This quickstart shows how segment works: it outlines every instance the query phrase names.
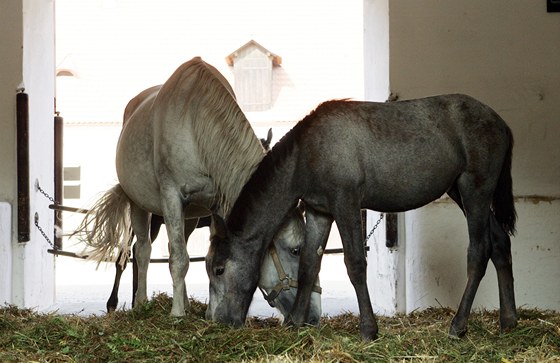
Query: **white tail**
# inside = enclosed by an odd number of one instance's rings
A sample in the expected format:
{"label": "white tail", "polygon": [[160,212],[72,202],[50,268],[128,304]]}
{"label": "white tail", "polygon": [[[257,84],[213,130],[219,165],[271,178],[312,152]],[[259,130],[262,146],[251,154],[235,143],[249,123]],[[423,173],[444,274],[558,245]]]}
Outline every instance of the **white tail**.
{"label": "white tail", "polygon": [[117,184],[103,195],[88,212],[81,223],[72,235],[76,237],[87,245],[85,253],[89,255],[88,259],[95,260],[99,263],[103,261],[115,261],[120,252],[121,257],[119,261],[121,265],[125,263],[129,255],[132,236],[132,232],[130,218],[130,200],[120,185],[121,184]]}

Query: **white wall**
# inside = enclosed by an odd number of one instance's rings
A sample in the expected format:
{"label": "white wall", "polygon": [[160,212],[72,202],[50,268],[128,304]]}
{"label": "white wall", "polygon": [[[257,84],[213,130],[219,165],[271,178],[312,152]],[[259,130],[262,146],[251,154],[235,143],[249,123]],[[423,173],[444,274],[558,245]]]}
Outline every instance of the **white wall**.
{"label": "white wall", "polygon": [[[512,128],[515,140],[513,167],[514,192],[519,216],[518,233],[512,240],[512,249],[517,305],[560,310],[560,201],[559,165],[560,147],[557,137],[560,131],[560,73],[557,68],[560,63],[560,13],[546,13],[545,2],[525,1],[443,1],[430,0],[419,2],[395,0],[388,3],[390,50],[389,67],[390,89],[402,99],[457,92],[469,94],[493,107]],[[467,237],[465,220],[458,208],[446,199],[406,214],[405,222],[406,256],[405,270],[397,282],[406,285],[406,299],[400,309],[407,312],[433,305],[457,306],[466,283],[466,257]],[[491,263],[475,300],[475,307],[498,307],[497,284],[494,269]],[[375,6],[383,1],[365,1]]]}
{"label": "white wall", "polygon": [[[2,303],[6,302],[27,307],[41,307],[51,305],[54,300],[54,277],[53,256],[47,254],[48,245],[33,224],[33,217],[36,212],[40,215],[40,224],[52,238],[53,224],[53,212],[47,208],[50,202],[37,194],[33,186],[36,179],[40,181],[42,187],[48,191],[53,191],[53,152],[54,48],[54,5],[52,0],[25,0],[0,2],[0,46],[2,50],[0,61],[0,74],[2,81],[0,88],[0,124],[3,130],[0,134],[0,157],[3,172],[0,176],[0,200],[3,204],[1,218],[11,217],[10,231],[6,233],[6,222],[2,221],[3,230],[1,239],[2,251],[12,255],[4,255],[2,260],[7,264],[0,267],[0,284]],[[30,187],[31,233],[29,242],[18,243],[17,236],[16,116],[16,89],[23,84],[25,92],[29,94]]]}

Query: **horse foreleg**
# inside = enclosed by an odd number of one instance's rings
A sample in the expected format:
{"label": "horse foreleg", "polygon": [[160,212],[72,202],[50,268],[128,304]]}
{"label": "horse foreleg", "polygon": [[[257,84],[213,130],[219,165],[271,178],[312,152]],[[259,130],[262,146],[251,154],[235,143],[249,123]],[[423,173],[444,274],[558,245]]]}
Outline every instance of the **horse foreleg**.
{"label": "horse foreleg", "polygon": [[298,276],[298,288],[295,301],[290,316],[285,323],[300,326],[306,323],[311,323],[309,316],[310,303],[312,291],[318,276],[322,258],[333,221],[332,217],[318,212],[309,207],[306,207],[305,243],[302,247],[300,254]]}
{"label": "horse foreleg", "polygon": [[367,264],[364,246],[362,238],[360,208],[351,208],[353,209],[341,210],[335,216],[335,220],[340,233],[344,251],[344,260],[348,275],[356,293],[360,315],[360,330],[362,337],[366,340],[377,340],[378,326],[372,307],[367,284]]}
{"label": "horse foreleg", "polygon": [[147,271],[149,266],[151,253],[151,242],[149,234],[149,222],[150,214],[137,206],[133,203],[131,203],[131,221],[132,227],[137,238],[137,241],[133,248],[134,252],[134,262],[137,267],[137,279],[138,285],[133,300],[133,307],[146,302],[147,300]]}
{"label": "horse foreleg", "polygon": [[517,325],[517,315],[514,292],[514,281],[512,269],[511,243],[510,238],[497,221],[492,213],[490,216],[490,225],[492,250],[491,259],[496,269],[498,281],[500,308],[500,322],[501,330],[504,331],[513,328]]}
{"label": "horse foreleg", "polygon": [[[188,240],[193,231],[197,228],[198,220],[199,219],[187,219],[184,223],[184,234],[185,246],[187,246],[188,242]],[[185,282],[185,288],[184,299],[185,309],[189,309],[190,305],[187,292],[186,281]],[[189,261],[189,257],[187,253],[187,261]],[[187,268],[188,270],[188,265]]]}
{"label": "horse foreleg", "polygon": [[164,216],[169,240],[169,267],[173,285],[173,299],[171,315],[179,317],[185,316],[185,302],[186,292],[185,277],[189,267],[189,257],[187,252],[184,231],[185,221],[183,215],[183,207],[182,198],[172,189],[167,190],[162,187],[162,200]]}

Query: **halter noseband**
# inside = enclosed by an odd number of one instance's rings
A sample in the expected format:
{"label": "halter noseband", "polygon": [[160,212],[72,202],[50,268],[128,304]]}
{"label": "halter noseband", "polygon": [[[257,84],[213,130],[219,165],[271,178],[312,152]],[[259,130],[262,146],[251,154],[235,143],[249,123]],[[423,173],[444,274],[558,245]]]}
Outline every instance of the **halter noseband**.
{"label": "halter noseband", "polygon": [[[274,300],[277,298],[281,291],[288,290],[291,288],[298,288],[298,281],[292,278],[286,274],[284,270],[278,255],[274,244],[272,243],[270,249],[269,247],[269,252],[274,264],[278,274],[279,281],[268,295],[265,290],[259,287],[265,299],[271,307],[275,307]],[[314,285],[312,291],[321,294],[323,289],[318,285]]]}

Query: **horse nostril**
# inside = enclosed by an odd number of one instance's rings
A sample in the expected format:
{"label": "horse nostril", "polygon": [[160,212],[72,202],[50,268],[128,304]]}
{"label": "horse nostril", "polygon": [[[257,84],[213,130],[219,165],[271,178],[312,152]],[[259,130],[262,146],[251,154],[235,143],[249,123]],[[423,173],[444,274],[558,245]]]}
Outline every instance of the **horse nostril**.
{"label": "horse nostril", "polygon": [[215,275],[218,276],[222,275],[224,273],[225,269],[224,267],[216,267],[215,270]]}

